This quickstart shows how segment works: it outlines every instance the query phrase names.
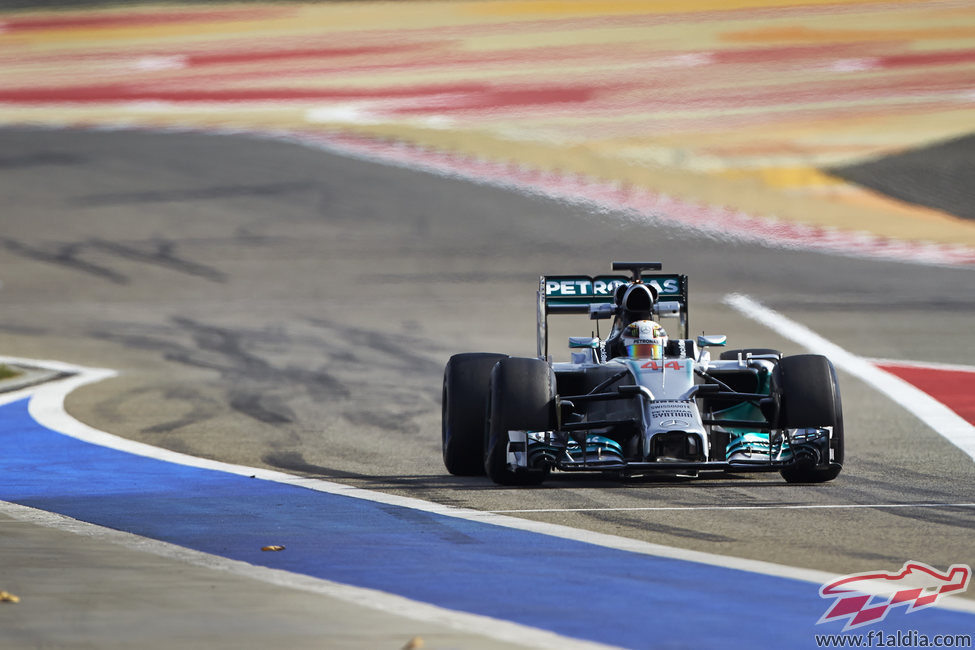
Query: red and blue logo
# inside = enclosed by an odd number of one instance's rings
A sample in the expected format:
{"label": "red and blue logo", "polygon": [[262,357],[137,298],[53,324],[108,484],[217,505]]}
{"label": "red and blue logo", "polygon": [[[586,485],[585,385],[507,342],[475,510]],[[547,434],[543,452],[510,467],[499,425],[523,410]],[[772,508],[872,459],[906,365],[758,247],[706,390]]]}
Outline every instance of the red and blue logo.
{"label": "red and blue logo", "polygon": [[963,564],[952,565],[943,573],[924,563],[909,561],[897,572],[875,571],[846,575],[822,586],[819,591],[820,597],[835,600],[816,624],[846,619],[843,631],[883,621],[894,607],[906,606],[905,614],[909,614],[937,603],[942,597],[967,591],[971,576],[971,567]]}

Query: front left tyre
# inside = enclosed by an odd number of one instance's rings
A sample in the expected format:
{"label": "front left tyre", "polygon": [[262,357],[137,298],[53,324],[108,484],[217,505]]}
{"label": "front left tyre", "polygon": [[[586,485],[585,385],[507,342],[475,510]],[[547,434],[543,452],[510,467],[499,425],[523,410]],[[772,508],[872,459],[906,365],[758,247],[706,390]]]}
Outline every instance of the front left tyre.
{"label": "front left tyre", "polygon": [[487,400],[492,369],[499,361],[506,359],[508,355],[489,353],[466,353],[452,356],[447,363],[444,375],[442,399],[442,446],[444,465],[451,474],[461,476],[475,476],[484,474],[484,437]]}

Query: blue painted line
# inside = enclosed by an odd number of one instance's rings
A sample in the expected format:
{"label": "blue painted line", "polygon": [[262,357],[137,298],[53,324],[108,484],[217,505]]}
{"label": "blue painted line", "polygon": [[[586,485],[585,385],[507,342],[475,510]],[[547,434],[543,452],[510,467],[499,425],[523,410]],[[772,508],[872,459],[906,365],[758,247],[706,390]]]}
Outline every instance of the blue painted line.
{"label": "blue painted line", "polygon": [[[512,621],[572,637],[631,648],[693,648],[815,647],[814,634],[839,633],[841,624],[814,625],[829,603],[819,598],[817,584],[611,549],[591,544],[221,472],[173,464],[83,442],[43,427],[29,415],[26,399],[0,407],[0,500],[37,508],[114,529],[253,564],[382,591],[447,608]],[[975,629],[975,615],[929,608],[906,617],[896,610],[882,624],[862,630],[915,630],[928,634],[966,634]],[[261,552],[262,545],[286,545],[282,553]]]}

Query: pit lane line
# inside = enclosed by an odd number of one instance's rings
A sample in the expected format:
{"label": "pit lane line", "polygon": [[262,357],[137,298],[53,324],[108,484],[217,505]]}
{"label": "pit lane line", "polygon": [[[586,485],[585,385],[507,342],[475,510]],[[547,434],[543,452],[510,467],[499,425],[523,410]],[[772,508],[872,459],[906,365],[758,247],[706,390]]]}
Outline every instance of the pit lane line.
{"label": "pit lane line", "polygon": [[[114,375],[112,371],[73,367],[76,376],[0,397],[0,435],[5,481],[0,487],[4,513],[88,535],[91,523],[133,546],[286,586],[325,593],[371,607],[492,637],[542,647],[640,647],[649,631],[664,645],[688,638],[681,613],[708,601],[711,613],[697,622],[694,637],[705,646],[752,647],[770,643],[795,647],[803,634],[824,631],[813,623],[822,606],[817,586],[835,578],[835,574],[664,546],[636,540],[379,493],[324,481],[192,457],[100,432],[69,417],[62,406],[65,395],[78,386]],[[948,598],[912,617],[912,626],[939,632],[971,629],[975,601]],[[770,624],[741,635],[729,646],[726,631],[743,597],[770,616]],[[260,542],[287,543],[288,553],[260,553]],[[590,575],[600,575],[600,598],[592,601]],[[588,623],[607,616],[618,622],[609,628]],[[586,602],[587,617],[577,617],[572,603]],[[362,567],[378,558],[388,561],[383,567]],[[657,612],[651,627],[645,616],[650,609]],[[580,562],[580,574],[569,571]]]}
{"label": "pit lane line", "polygon": [[765,306],[746,295],[736,293],[725,296],[723,302],[743,315],[811,351],[828,357],[837,368],[841,369],[872,386],[918,418],[937,433],[975,460],[975,427],[944,404],[901,378],[844,349],[814,332],[805,326]]}

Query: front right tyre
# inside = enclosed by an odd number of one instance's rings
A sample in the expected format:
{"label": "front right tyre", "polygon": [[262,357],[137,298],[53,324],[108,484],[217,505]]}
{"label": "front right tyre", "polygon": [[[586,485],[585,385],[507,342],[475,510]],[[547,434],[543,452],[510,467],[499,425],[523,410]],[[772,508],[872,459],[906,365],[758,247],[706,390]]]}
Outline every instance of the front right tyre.
{"label": "front right tyre", "polygon": [[774,379],[781,400],[779,420],[781,428],[797,429],[831,427],[829,447],[832,459],[800,459],[795,465],[782,469],[781,474],[788,483],[820,483],[834,480],[841,471],[844,460],[844,431],[841,400],[835,369],[830,361],[822,355],[807,354],[785,357],[780,360],[775,372]]}

